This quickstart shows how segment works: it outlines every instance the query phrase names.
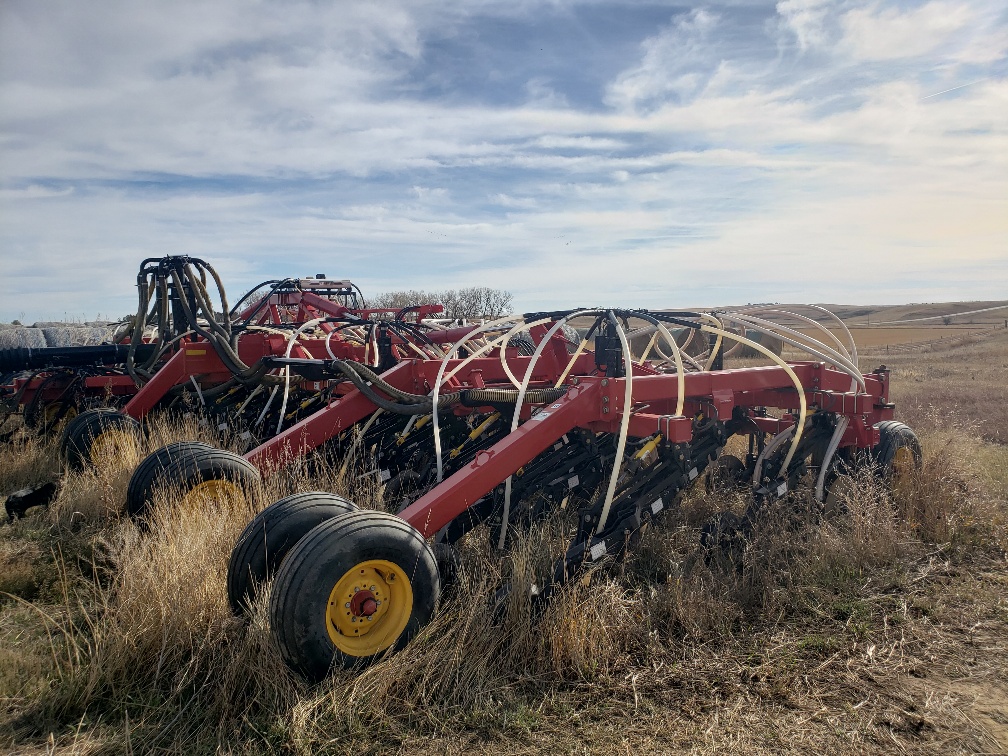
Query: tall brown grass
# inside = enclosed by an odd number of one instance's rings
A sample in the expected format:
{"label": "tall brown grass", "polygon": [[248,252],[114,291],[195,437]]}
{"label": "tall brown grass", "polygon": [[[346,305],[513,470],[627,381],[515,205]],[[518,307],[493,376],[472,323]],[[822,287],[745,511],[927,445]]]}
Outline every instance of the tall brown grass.
{"label": "tall brown grass", "polygon": [[[460,581],[448,591],[432,623],[403,650],[364,670],[340,671],[313,688],[286,669],[271,639],[266,600],[259,600],[247,621],[231,615],[224,580],[230,551],[239,533],[258,509],[292,492],[319,489],[337,492],[367,508],[384,506],[375,475],[348,473],[324,460],[299,460],[270,473],[249,496],[201,508],[182,508],[177,492],[163,491],[143,529],[120,515],[131,468],[150,451],[174,439],[208,437],[198,425],[157,420],[134,448],[86,473],[66,473],[50,514],[51,528],[69,556],[58,557],[60,598],[45,612],[53,662],[51,683],[44,693],[15,705],[17,738],[29,739],[85,722],[130,737],[129,749],[194,751],[283,749],[310,754],[384,732],[396,738],[413,729],[437,735],[518,711],[558,690],[614,691],[636,697],[645,679],[651,690],[680,683],[680,659],[688,647],[703,647],[711,653],[760,627],[804,617],[850,624],[864,619],[858,591],[867,574],[898,573],[906,559],[933,550],[985,548],[1004,543],[1003,510],[983,485],[969,446],[956,436],[926,434],[924,465],[903,498],[896,502],[872,474],[857,475],[843,511],[829,513],[799,493],[765,508],[744,551],[725,560],[698,549],[698,530],[716,510],[744,511],[743,495],[694,489],[660,526],[649,528],[625,561],[604,566],[560,589],[543,608],[531,599],[549,564],[566,547],[560,519],[536,526],[505,554],[497,554],[487,533],[474,533],[460,545]],[[53,449],[36,440],[31,465],[53,464]]]}

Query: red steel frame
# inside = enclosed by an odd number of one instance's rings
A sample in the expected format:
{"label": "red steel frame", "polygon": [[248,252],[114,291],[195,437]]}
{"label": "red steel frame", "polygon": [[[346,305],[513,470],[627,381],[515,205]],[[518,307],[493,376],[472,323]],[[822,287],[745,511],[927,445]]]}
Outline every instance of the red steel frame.
{"label": "red steel frame", "polygon": [[[148,414],[171,388],[194,377],[202,388],[219,385],[233,376],[210,346],[205,341],[183,339],[175,352],[145,385],[138,388],[130,376],[121,374],[84,377],[83,388],[88,393],[111,397],[131,397],[120,411],[138,420]],[[296,324],[322,317],[341,317],[350,315],[366,319],[372,316],[393,316],[401,311],[393,308],[374,308],[354,310],[308,291],[294,291],[274,293],[253,325]],[[284,356],[288,340],[281,334],[265,334],[252,332],[243,336],[239,343],[239,355],[245,364],[253,364],[264,356]],[[41,371],[31,378],[14,380],[13,391],[20,391],[20,404],[26,405],[33,401],[36,393],[41,390],[43,403],[58,401],[66,389],[65,383],[46,383],[47,374]],[[330,357],[324,339],[301,339],[295,345],[296,354],[305,358],[326,359]],[[339,339],[330,339],[329,347],[338,359],[363,360],[364,348]],[[448,343],[460,338],[474,327],[432,332],[434,336]],[[442,305],[424,305],[413,310],[418,320],[442,312]],[[298,311],[285,321],[279,308],[294,308]],[[251,305],[238,317],[247,318],[258,305]],[[393,348],[402,347],[405,342],[393,334]],[[321,323],[320,328],[325,334],[333,330],[333,324]],[[406,356],[405,350],[401,350],[399,356]]]}
{"label": "red steel frame", "polygon": [[[692,417],[702,411],[727,421],[740,406],[760,430],[778,434],[797,421],[798,392],[791,378],[781,366],[746,368],[685,374],[684,416],[673,417],[678,397],[678,377],[659,373],[637,365],[632,380],[632,407],[624,407],[626,379],[595,376],[594,354],[585,353],[575,363],[565,396],[534,414],[529,404],[521,409],[526,422],[487,449],[480,451],[468,465],[451,475],[399,514],[426,537],[434,534],[568,432],[579,427],[595,432],[618,432],[624,412],[630,410],[629,436],[641,438],[659,433],[672,444],[692,440]],[[877,423],[893,418],[893,405],[888,402],[889,384],[887,370],[865,375],[865,392],[850,392],[850,375],[818,362],[788,363],[802,384],[809,410],[819,409],[847,416],[850,421],[839,445],[866,448],[878,443]],[[246,454],[244,458],[261,469],[272,469],[291,457],[310,451],[374,412],[377,406],[347,383],[347,391],[325,408],[308,417]],[[437,378],[440,361],[404,360],[381,376],[394,387],[416,393],[427,393]],[[443,391],[510,385],[498,358],[480,358],[467,364],[468,372],[446,383]],[[565,346],[546,350],[536,364],[530,387],[551,387],[570,360]],[[508,349],[508,361],[515,375],[523,375],[531,358],[517,356],[516,350]],[[779,419],[761,415],[755,408],[791,409]],[[461,361],[451,360],[449,370]]]}

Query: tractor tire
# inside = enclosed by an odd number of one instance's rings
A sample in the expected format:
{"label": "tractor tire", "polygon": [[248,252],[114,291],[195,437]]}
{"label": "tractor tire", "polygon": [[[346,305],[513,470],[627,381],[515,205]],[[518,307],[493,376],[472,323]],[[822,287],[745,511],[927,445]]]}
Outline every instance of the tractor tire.
{"label": "tractor tire", "polygon": [[898,421],[885,421],[877,425],[880,435],[880,441],[871,449],[871,458],[877,473],[893,494],[897,495],[909,484],[922,462],[922,449],[918,438],[910,427]]}
{"label": "tractor tire", "polygon": [[182,505],[198,505],[210,499],[247,492],[260,480],[259,471],[242,457],[231,452],[220,450],[204,443],[188,441],[172,443],[154,452],[139,465],[131,478],[127,491],[126,511],[132,518],[145,514],[157,491],[165,486],[179,488],[183,495]]}
{"label": "tractor tire", "polygon": [[87,409],[68,423],[61,438],[61,452],[71,470],[79,471],[94,465],[98,458],[119,454],[127,445],[134,444],[140,433],[140,424],[133,418],[113,409],[107,408]]}
{"label": "tractor tire", "polygon": [[317,525],[335,516],[358,510],[354,504],[334,494],[323,492],[303,492],[286,497],[267,507],[250,522],[238,539],[230,557],[227,576],[228,603],[236,616],[247,612],[264,584],[271,579],[289,552],[300,539]]}
{"label": "tractor tire", "polygon": [[310,680],[322,680],[334,666],[351,667],[369,664],[391,649],[400,649],[431,620],[440,594],[440,579],[434,554],[422,535],[404,520],[384,512],[360,510],[332,518],[317,526],[297,543],[280,566],[273,584],[270,605],[271,627],[285,663]]}

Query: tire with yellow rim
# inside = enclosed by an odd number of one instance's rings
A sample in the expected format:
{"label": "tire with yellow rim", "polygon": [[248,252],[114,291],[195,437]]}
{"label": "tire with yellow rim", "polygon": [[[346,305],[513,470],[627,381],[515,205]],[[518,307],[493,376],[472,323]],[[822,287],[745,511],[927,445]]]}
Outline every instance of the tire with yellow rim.
{"label": "tire with yellow rim", "polygon": [[871,457],[879,475],[896,497],[906,492],[922,462],[922,449],[918,438],[910,427],[898,421],[885,421],[877,425],[880,435],[879,443],[871,449]]}
{"label": "tire with yellow rim", "polygon": [[357,509],[355,505],[343,498],[328,492],[313,491],[293,494],[272,504],[255,516],[237,540],[229,561],[227,577],[228,599],[233,612],[237,615],[246,613],[263,585],[272,577],[295,544],[316,526],[329,519]]}
{"label": "tire with yellow rim", "polygon": [[111,408],[97,408],[87,410],[73,418],[67,425],[61,440],[61,450],[69,468],[75,470],[85,469],[123,453],[128,447],[136,444],[139,439],[141,430],[139,423],[133,418]]}
{"label": "tire with yellow rim", "polygon": [[245,496],[253,489],[260,478],[258,470],[241,456],[200,442],[187,441],[173,443],[159,449],[145,459],[134,471],[127,489],[126,512],[135,518],[145,514],[159,491],[167,487],[181,493],[180,507],[212,506],[219,502]]}
{"label": "tire with yellow rim", "polygon": [[401,648],[431,620],[440,592],[440,581],[434,554],[422,535],[404,520],[385,512],[359,510],[332,518],[315,527],[295,545],[279,568],[272,588],[270,605],[271,629],[286,663],[307,678],[319,681],[335,666],[350,667],[371,663],[389,650]]}

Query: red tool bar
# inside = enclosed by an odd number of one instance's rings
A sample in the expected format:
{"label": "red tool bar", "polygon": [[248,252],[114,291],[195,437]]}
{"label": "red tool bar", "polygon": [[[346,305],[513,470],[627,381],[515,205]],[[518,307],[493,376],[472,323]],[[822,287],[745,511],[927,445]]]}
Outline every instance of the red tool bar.
{"label": "red tool bar", "polygon": [[159,400],[175,385],[187,377],[185,347],[174,354],[130,400],[122,409],[123,413],[136,419],[140,419],[150,412]]}
{"label": "red tool bar", "polygon": [[[684,376],[686,398],[704,397],[725,400],[731,395],[760,392],[759,397],[766,401],[754,402],[752,406],[775,406],[787,408],[797,405],[795,385],[784,369],[778,366],[769,366],[697,373],[689,373]],[[795,363],[790,365],[810,398],[829,396],[825,392],[848,393],[851,381],[847,374],[834,369],[821,367],[818,363]],[[637,404],[650,402],[673,401],[678,397],[678,384],[676,376],[671,374],[658,376],[640,376],[633,379],[633,402]],[[846,403],[841,400],[836,411],[847,409],[857,413],[867,411],[876,401],[885,401],[886,387],[874,376],[864,376],[868,393],[854,402],[852,394]],[[613,400],[621,403],[624,392],[623,379],[610,379],[610,390]],[[787,395],[780,392],[790,393],[793,398],[790,403],[784,400]]]}
{"label": "red tool bar", "polygon": [[479,328],[478,324],[474,325],[442,330],[430,330],[424,334],[433,342],[437,344],[453,344],[461,340]]}
{"label": "red tool bar", "polygon": [[[280,464],[291,456],[301,456],[320,446],[337,435],[342,431],[376,411],[377,407],[358,390],[354,389],[323,409],[309,416],[247,453],[244,458],[260,469],[267,469]],[[412,361],[403,361],[381,375],[382,379],[394,386],[405,391],[415,391],[415,379]]]}
{"label": "red tool bar", "polygon": [[426,537],[434,534],[533,458],[556,442],[563,434],[586,421],[599,401],[599,385],[582,388],[572,388],[564,397],[547,407],[488,449],[480,451],[472,461],[408,507],[399,514]]}
{"label": "red tool bar", "polygon": [[[352,425],[360,421],[378,409],[367,397],[354,389],[325,408],[307,417],[245,455],[255,466],[276,464],[291,455],[300,455],[318,447]],[[399,389],[419,394],[427,394],[436,380],[441,361],[437,360],[415,360],[405,360],[381,375],[382,379]],[[491,376],[497,381],[507,381],[498,358],[478,358],[471,361],[463,370]],[[514,356],[513,364],[519,375],[523,375],[531,358],[526,356]],[[554,369],[551,373],[538,375],[539,382],[552,385],[560,373]],[[463,384],[453,379],[451,386],[445,385],[441,393],[453,392]],[[448,361],[446,373],[460,364],[461,360]],[[550,360],[540,360],[536,367],[546,369],[551,365]]]}

